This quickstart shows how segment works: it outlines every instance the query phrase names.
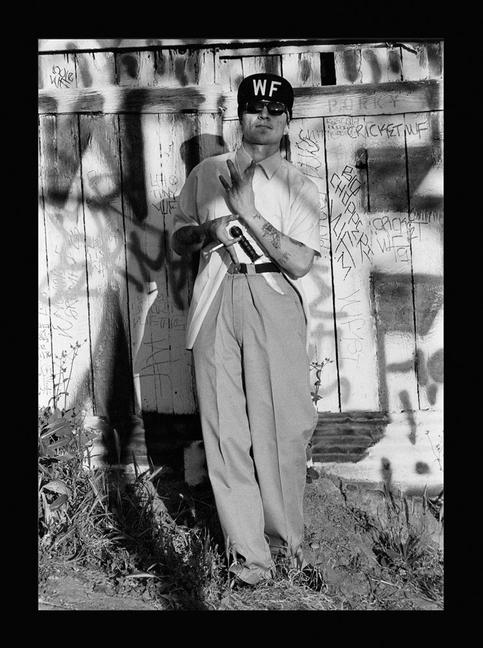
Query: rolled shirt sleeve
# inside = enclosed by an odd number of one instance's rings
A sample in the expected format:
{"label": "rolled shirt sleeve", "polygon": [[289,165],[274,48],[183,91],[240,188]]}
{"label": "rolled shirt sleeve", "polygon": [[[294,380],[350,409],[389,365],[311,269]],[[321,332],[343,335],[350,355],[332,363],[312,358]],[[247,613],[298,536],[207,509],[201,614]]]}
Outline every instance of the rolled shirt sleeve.
{"label": "rolled shirt sleeve", "polygon": [[188,176],[180,193],[176,209],[173,214],[173,220],[172,235],[178,230],[185,226],[200,225],[198,214],[197,202],[198,175],[196,166]]}

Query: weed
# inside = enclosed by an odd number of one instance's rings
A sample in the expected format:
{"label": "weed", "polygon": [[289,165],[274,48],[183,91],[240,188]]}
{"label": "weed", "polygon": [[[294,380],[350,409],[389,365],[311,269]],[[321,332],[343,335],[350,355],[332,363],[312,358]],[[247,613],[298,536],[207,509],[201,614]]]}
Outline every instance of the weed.
{"label": "weed", "polygon": [[317,359],[311,362],[310,365],[311,369],[315,370],[315,376],[314,389],[311,393],[312,400],[316,406],[318,401],[324,397],[320,394],[321,378],[321,372],[324,367],[328,364],[334,362],[328,358],[323,359],[325,360],[319,362]]}
{"label": "weed", "polygon": [[[222,535],[211,490],[192,488],[171,478],[166,480],[162,468],[141,473],[135,469],[134,479],[126,479],[121,470],[86,469],[85,455],[96,434],[85,429],[74,409],[68,410],[58,408],[60,395],[56,393],[52,406],[39,409],[38,466],[39,513],[39,574],[41,583],[45,581],[55,562],[95,568],[107,575],[116,594],[131,593],[157,601],[165,609],[181,610],[258,609],[296,610],[357,609],[393,609],[403,605],[401,592],[413,588],[435,602],[442,596],[442,561],[439,553],[424,542],[424,534],[412,515],[406,498],[397,499],[388,487],[385,491],[385,517],[373,516],[345,502],[336,504],[348,508],[360,533],[371,538],[373,551],[377,559],[370,571],[357,549],[349,556],[347,567],[350,578],[367,577],[371,593],[361,591],[348,595],[329,585],[326,572],[317,566],[298,571],[285,559],[277,560],[273,580],[253,588],[232,588]],[[336,520],[345,521],[346,517],[339,515]]]}
{"label": "weed", "polygon": [[349,507],[359,528],[372,534],[373,544],[372,549],[379,563],[387,572],[394,586],[407,586],[415,588],[433,600],[438,600],[442,597],[443,579],[443,566],[441,552],[433,547],[428,540],[425,525],[424,515],[411,514],[409,499],[405,496],[396,498],[391,489],[384,483],[384,515],[376,518],[359,509]]}
{"label": "weed", "polygon": [[[318,401],[324,397],[320,393],[320,388],[322,383],[321,378],[321,372],[325,365],[334,361],[326,358],[322,361],[315,360],[310,363],[310,369],[315,370],[315,377],[314,388],[311,394],[312,401],[316,409]],[[313,466],[312,451],[312,441],[309,441],[306,450],[306,483],[312,483],[312,481],[319,478],[319,474]]]}

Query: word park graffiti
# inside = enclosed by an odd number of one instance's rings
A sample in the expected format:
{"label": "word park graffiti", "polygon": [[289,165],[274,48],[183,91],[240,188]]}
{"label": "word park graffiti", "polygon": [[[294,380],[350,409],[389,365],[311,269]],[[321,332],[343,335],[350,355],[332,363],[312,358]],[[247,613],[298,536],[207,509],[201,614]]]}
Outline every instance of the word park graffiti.
{"label": "word park graffiti", "polygon": [[395,93],[386,93],[383,95],[361,96],[353,96],[343,95],[339,97],[330,97],[328,100],[328,109],[330,113],[339,113],[362,112],[382,112],[385,110],[394,110],[401,98]]}

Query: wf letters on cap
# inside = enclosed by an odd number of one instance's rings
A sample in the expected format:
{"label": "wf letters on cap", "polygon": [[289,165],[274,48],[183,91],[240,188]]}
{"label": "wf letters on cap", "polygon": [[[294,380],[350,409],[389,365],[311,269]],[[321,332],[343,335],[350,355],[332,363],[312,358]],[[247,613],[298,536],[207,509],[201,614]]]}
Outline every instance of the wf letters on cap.
{"label": "wf letters on cap", "polygon": [[244,78],[239,87],[237,95],[239,110],[249,101],[256,99],[262,99],[283,102],[287,108],[291,118],[294,96],[292,87],[288,81],[280,76],[268,73],[258,73]]}

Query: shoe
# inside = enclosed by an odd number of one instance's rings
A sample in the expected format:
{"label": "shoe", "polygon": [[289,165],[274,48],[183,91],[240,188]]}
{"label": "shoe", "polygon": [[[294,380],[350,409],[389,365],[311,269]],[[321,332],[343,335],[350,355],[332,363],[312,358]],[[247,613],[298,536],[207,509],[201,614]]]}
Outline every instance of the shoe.
{"label": "shoe", "polygon": [[270,581],[273,577],[270,569],[265,569],[257,567],[247,568],[239,563],[235,563],[229,567],[229,572],[235,575],[237,579],[248,585],[255,586],[261,583]]}

